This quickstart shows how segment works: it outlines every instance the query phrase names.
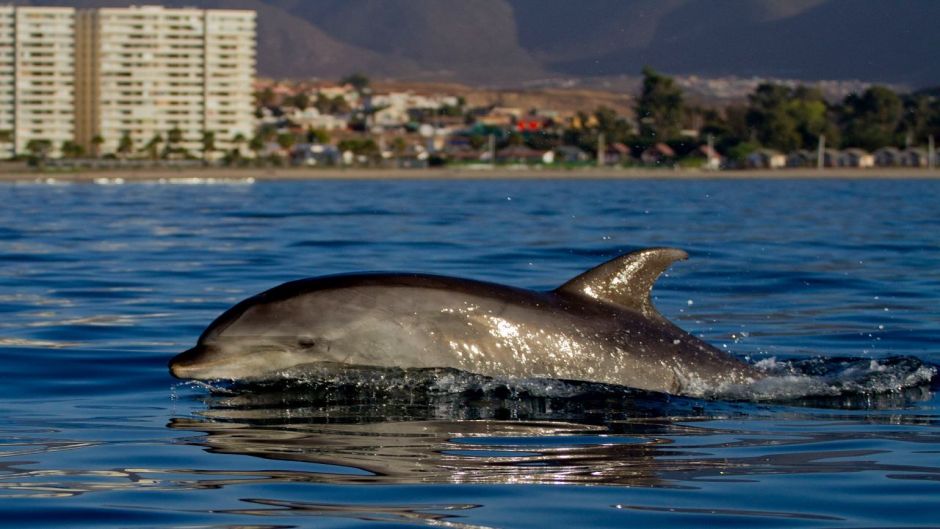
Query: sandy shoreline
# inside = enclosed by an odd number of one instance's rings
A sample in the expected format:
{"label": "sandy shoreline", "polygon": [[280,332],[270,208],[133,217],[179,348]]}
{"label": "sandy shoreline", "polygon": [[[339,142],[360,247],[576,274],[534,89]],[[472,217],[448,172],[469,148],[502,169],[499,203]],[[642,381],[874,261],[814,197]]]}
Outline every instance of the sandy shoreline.
{"label": "sandy shoreline", "polygon": [[717,172],[694,170],[598,168],[564,169],[513,168],[501,167],[496,169],[438,168],[428,169],[324,169],[302,168],[237,168],[106,170],[72,171],[0,171],[0,182],[15,183],[47,183],[62,182],[91,183],[219,181],[360,180],[456,180],[479,179],[661,179],[665,180],[716,179],[762,179],[775,180],[800,179],[940,179],[940,169],[881,168],[873,169],[800,169],[721,171]]}

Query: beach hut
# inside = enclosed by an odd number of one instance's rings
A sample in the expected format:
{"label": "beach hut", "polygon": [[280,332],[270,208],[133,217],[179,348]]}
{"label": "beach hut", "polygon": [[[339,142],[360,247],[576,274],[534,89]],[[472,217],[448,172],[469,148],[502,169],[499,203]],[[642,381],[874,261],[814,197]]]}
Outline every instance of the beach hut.
{"label": "beach hut", "polygon": [[777,169],[786,167],[787,157],[778,151],[770,149],[759,149],[747,155],[746,162],[748,167],[752,168]]}
{"label": "beach hut", "polygon": [[901,152],[900,157],[901,165],[907,167],[928,167],[927,151],[919,148],[908,148]]}
{"label": "beach hut", "polygon": [[873,156],[875,164],[880,167],[892,167],[901,165],[901,151],[894,147],[883,147],[874,151]]}
{"label": "beach hut", "polygon": [[841,167],[864,168],[870,168],[875,166],[875,159],[873,155],[862,149],[854,148],[844,150],[840,162]]}
{"label": "beach hut", "polygon": [[817,154],[814,152],[806,150],[798,150],[790,153],[787,157],[786,167],[794,168],[815,167],[817,164]]}

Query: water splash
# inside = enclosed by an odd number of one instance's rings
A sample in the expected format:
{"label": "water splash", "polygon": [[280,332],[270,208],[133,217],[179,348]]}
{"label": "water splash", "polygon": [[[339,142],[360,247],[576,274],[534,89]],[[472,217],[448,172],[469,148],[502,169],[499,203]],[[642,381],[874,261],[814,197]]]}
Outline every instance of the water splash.
{"label": "water splash", "polygon": [[904,407],[913,402],[929,399],[938,373],[937,368],[909,355],[879,359],[842,357],[836,358],[816,357],[790,360],[764,359],[754,366],[767,375],[751,383],[709,386],[690,377],[685,397],[670,396],[620,386],[554,379],[486,377],[454,369],[413,369],[379,368],[320,363],[302,366],[281,372],[274,378],[261,381],[241,382],[217,381],[200,385],[216,396],[229,395],[239,399],[256,398],[290,401],[299,397],[306,402],[349,402],[422,403],[440,406],[445,403],[464,408],[468,398],[483,401],[546,399],[575,402],[599,398],[648,403],[676,402],[701,400],[740,401],[836,408],[863,408],[870,409]]}

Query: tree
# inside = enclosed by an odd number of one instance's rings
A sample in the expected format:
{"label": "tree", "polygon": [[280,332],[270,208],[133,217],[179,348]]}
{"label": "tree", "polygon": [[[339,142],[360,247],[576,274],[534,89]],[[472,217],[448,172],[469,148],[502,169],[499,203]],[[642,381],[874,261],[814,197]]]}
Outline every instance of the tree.
{"label": "tree", "polygon": [[852,94],[844,99],[841,109],[841,119],[844,129],[843,145],[873,150],[884,146],[901,144],[899,131],[903,110],[901,99],[891,90],[885,87],[873,86],[860,95]]}
{"label": "tree", "polygon": [[349,85],[353,87],[356,92],[361,94],[370,86],[370,81],[368,77],[358,72],[357,73],[353,73],[344,77],[340,81],[340,85]]}
{"label": "tree", "polygon": [[324,144],[330,143],[331,139],[330,134],[326,130],[320,129],[309,128],[307,132],[307,141],[311,143]]}
{"label": "tree", "polygon": [[117,148],[117,152],[122,158],[133,151],[134,142],[129,131],[125,131],[122,135]]}
{"label": "tree", "polygon": [[838,131],[830,119],[828,106],[820,90],[801,86],[795,88],[773,83],[762,83],[749,97],[749,104],[746,120],[756,140],[762,145],[787,152],[801,148],[813,149],[817,146],[820,135],[825,135],[831,144],[837,143]]}
{"label": "tree", "polygon": [[216,139],[215,132],[211,131],[204,131],[202,138],[202,142],[203,156],[205,161],[211,158],[211,154],[216,150]]}
{"label": "tree", "polygon": [[164,143],[164,140],[161,134],[157,133],[152,137],[144,147],[143,150],[148,153],[148,156],[153,160],[157,160],[160,156],[160,145]]}
{"label": "tree", "polygon": [[61,151],[64,157],[69,158],[81,158],[84,154],[84,148],[80,145],[72,141],[64,141],[61,147]]}
{"label": "tree", "polygon": [[260,152],[264,149],[265,145],[265,141],[261,133],[258,133],[250,140],[248,145],[254,154],[254,158],[257,160],[260,159]]}
{"label": "tree", "polygon": [[101,148],[105,141],[103,137],[99,134],[96,134],[91,141],[93,152],[93,156],[97,158],[101,156]]}
{"label": "tree", "polygon": [[278,144],[284,151],[288,151],[295,145],[296,141],[296,136],[289,132],[285,132],[277,135],[276,140]]}
{"label": "tree", "polygon": [[261,92],[256,92],[255,96],[257,103],[261,106],[265,106],[270,107],[275,105],[276,101],[276,96],[270,86],[266,86]]}
{"label": "tree", "polygon": [[301,110],[302,111],[307,109],[310,105],[310,98],[308,94],[302,91],[294,96],[291,101],[293,106]]}
{"label": "tree", "polygon": [[52,148],[52,141],[45,139],[34,139],[27,142],[25,147],[32,157],[40,162],[44,161],[48,156]]}
{"label": "tree", "polygon": [[660,74],[649,67],[645,67],[642,72],[643,76],[642,90],[635,109],[640,131],[641,138],[648,141],[665,141],[677,136],[680,130],[684,104],[682,92],[672,78]]}

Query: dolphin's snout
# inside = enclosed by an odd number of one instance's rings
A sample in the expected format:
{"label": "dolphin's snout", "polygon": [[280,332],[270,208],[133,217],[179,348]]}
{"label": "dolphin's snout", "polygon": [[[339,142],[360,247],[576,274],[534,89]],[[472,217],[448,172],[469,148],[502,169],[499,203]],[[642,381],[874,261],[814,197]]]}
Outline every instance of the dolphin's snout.
{"label": "dolphin's snout", "polygon": [[199,363],[199,359],[203,353],[203,347],[196,346],[181,353],[172,358],[168,364],[169,371],[174,377],[182,379],[192,378],[187,374],[192,372]]}

